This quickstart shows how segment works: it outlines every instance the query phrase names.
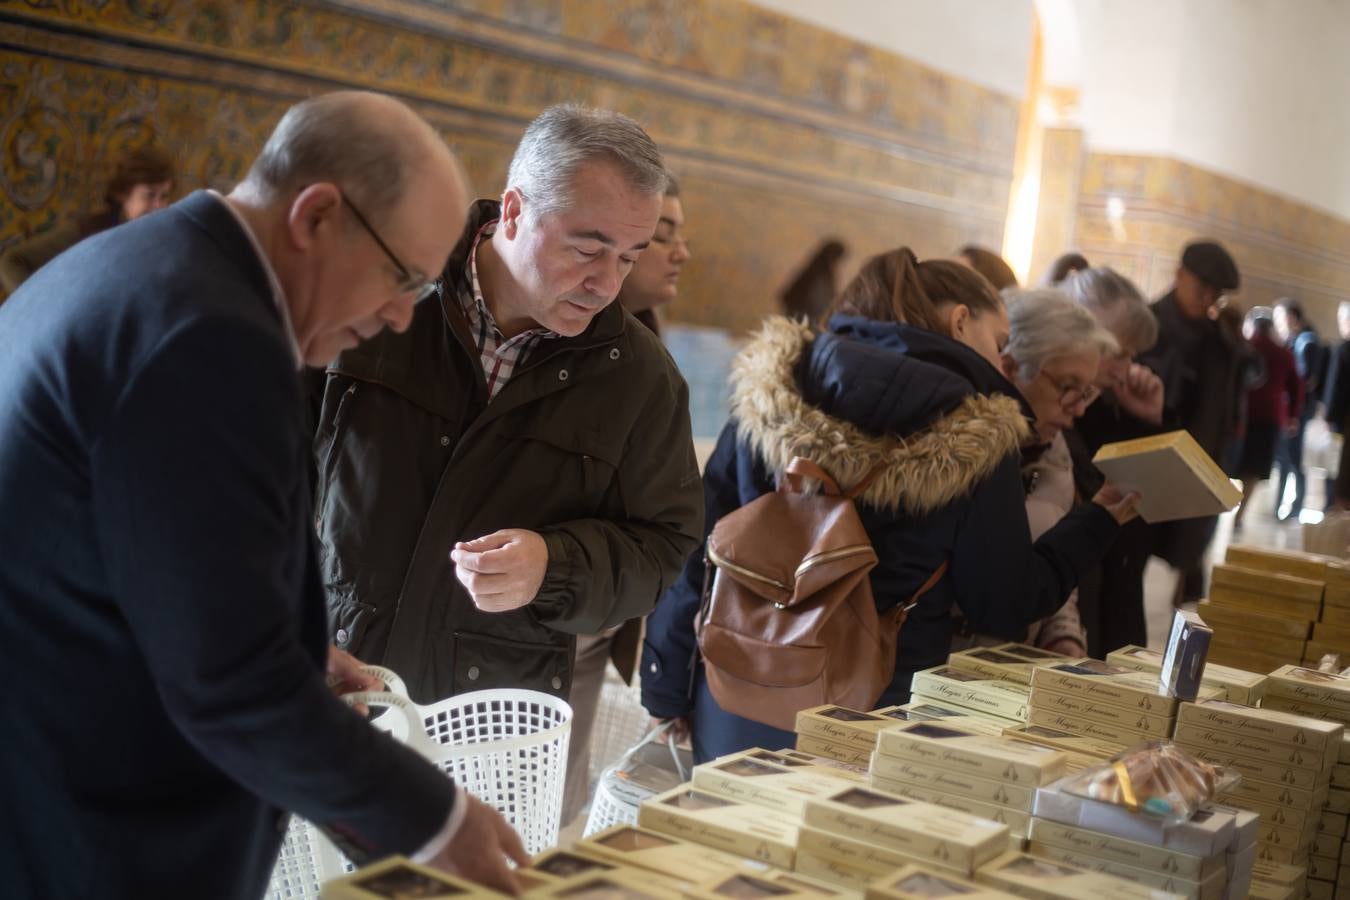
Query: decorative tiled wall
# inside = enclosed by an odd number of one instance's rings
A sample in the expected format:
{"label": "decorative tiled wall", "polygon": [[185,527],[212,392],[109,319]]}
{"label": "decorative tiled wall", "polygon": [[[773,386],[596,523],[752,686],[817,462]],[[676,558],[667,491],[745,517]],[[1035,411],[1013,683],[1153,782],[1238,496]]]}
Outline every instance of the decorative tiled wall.
{"label": "decorative tiled wall", "polygon": [[[1244,309],[1288,295],[1301,299],[1323,336],[1335,335],[1335,304],[1350,299],[1350,221],[1248,184],[1177,160],[1157,157],[1089,153],[1084,160],[1075,243],[1094,264],[1109,264],[1136,279],[1151,297],[1169,290],[1183,245],[1196,237],[1216,238],[1228,247],[1238,263],[1244,285],[1238,301]],[[1110,199],[1118,197],[1123,213],[1117,222],[1106,214]]]}
{"label": "decorative tiled wall", "polygon": [[0,1],[0,248],[99,204],[106,162],[120,148],[155,135],[178,156],[182,189],[233,184],[285,106],[309,94],[349,85],[391,91],[412,102],[460,152],[481,194],[497,193],[513,144],[532,115],[553,102],[574,101],[620,109],[646,124],[682,178],[694,256],[671,320],[744,331],[775,307],[777,291],[823,236],[838,235],[852,248],[849,272],[868,254],[908,242],[923,256],[945,255],[964,242],[1001,244],[1017,124],[1015,99],[735,0],[33,0]]}

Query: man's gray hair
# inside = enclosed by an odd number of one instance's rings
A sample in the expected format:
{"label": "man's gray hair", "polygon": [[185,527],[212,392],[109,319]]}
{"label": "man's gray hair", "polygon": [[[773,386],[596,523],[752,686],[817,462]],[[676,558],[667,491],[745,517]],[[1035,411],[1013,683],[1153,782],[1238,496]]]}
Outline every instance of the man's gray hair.
{"label": "man's gray hair", "polygon": [[1022,378],[1028,380],[1035,378],[1047,362],[1058,357],[1095,352],[1107,355],[1118,352],[1119,346],[1112,334],[1089,312],[1060,290],[1051,288],[1023,289],[1008,288],[1002,292],[1007,308],[1010,326],[1010,338],[1005,350],[1017,364]]}
{"label": "man's gray hair", "polygon": [[619,113],[573,105],[558,105],[546,109],[526,129],[509,167],[506,186],[517,190],[523,196],[526,215],[536,217],[570,208],[574,200],[572,193],[574,178],[581,167],[589,162],[604,161],[616,166],[629,187],[641,195],[660,195],[666,191],[670,179],[655,143],[635,121]]}
{"label": "man's gray hair", "polygon": [[292,106],[282,117],[253,163],[243,184],[266,203],[286,198],[314,183],[333,182],[369,217],[377,220],[389,214],[401,202],[412,170],[426,154],[425,148],[408,139],[407,131],[373,127],[366,106],[347,92],[317,96]]}
{"label": "man's gray hair", "polygon": [[1158,338],[1158,324],[1156,318],[1139,289],[1130,280],[1109,267],[1093,267],[1073,273],[1060,284],[1060,288],[1077,302],[1093,313],[1121,342],[1135,353],[1141,353],[1153,347]]}

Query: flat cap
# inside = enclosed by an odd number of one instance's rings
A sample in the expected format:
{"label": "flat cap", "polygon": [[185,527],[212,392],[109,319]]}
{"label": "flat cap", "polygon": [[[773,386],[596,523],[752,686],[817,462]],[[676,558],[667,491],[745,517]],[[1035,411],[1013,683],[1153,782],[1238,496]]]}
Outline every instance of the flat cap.
{"label": "flat cap", "polygon": [[1218,242],[1206,241],[1195,241],[1185,247],[1181,260],[1181,265],[1208,285],[1221,291],[1234,291],[1240,286],[1240,278],[1236,264],[1231,255]]}

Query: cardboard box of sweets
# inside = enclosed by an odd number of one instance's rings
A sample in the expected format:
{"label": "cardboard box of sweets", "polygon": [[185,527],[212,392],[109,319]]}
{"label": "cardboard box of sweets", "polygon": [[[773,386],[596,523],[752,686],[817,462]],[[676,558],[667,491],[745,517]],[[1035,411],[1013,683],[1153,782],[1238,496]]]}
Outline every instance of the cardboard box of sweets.
{"label": "cardboard box of sweets", "polygon": [[1117,754],[1120,748],[1117,744],[1097,741],[1091,738],[1035,724],[1026,725],[1005,729],[1003,735],[1012,740],[1028,743],[1096,759],[1107,759]]}
{"label": "cardboard box of sweets", "polygon": [[774,810],[759,806],[741,803],[693,789],[686,785],[650,798],[641,804],[638,819],[639,826],[686,841],[711,847],[734,855],[756,860],[785,869],[792,869],[798,835],[797,823]]}
{"label": "cardboard box of sweets", "polygon": [[[1244,735],[1253,741],[1263,741],[1300,748],[1313,753],[1338,754],[1344,731],[1343,727],[1338,731],[1335,723],[1318,721],[1266,708],[1254,708],[1217,700],[1205,700],[1195,703],[1184,703],[1179,710],[1177,718],[1178,725],[1192,725]],[[1268,685],[1268,693],[1274,685]]]}
{"label": "cardboard box of sweets", "polygon": [[478,885],[429,867],[417,864],[402,856],[393,856],[361,867],[351,874],[324,883],[321,893],[322,900],[385,900],[392,897],[454,897],[469,900],[473,898],[501,898],[505,896]]}
{"label": "cardboard box of sweets", "polygon": [[795,730],[797,734],[852,747],[860,752],[869,753],[875,748],[877,732],[894,724],[895,720],[875,713],[848,709],[837,705],[826,705],[799,711],[796,717]]}
{"label": "cardboard box of sweets", "polygon": [[930,804],[912,801],[868,789],[854,787],[827,798],[807,801],[802,824],[818,830],[864,842],[878,844],[948,868],[969,871],[1006,849],[1008,830],[1005,825]]}
{"label": "cardboard box of sweets", "polygon": [[762,750],[750,752],[749,758],[776,764],[792,770],[819,774],[833,778],[839,778],[861,784],[866,784],[868,773],[868,765],[855,765],[799,750],[786,749],[775,751]]}
{"label": "cardboard box of sweets", "polygon": [[1221,563],[1214,566],[1212,572],[1212,585],[1217,586],[1226,586],[1275,598],[1284,598],[1300,601],[1311,606],[1320,606],[1326,581],[1244,567],[1228,563]]}
{"label": "cardboard box of sweets", "polygon": [[910,865],[876,880],[866,889],[866,900],[924,900],[924,898],[959,897],[966,900],[1009,900],[1015,896],[988,886],[984,886],[918,865]]}
{"label": "cardboard box of sweets", "polygon": [[1051,712],[1120,729],[1127,729],[1154,739],[1167,739],[1171,734],[1174,721],[1172,716],[1151,714],[1146,712],[1098,701],[1080,694],[1066,694],[1038,688],[1032,699],[1032,711]]}
{"label": "cardboard box of sweets", "polygon": [[1305,888],[1306,876],[1306,869],[1299,867],[1262,861],[1258,859],[1253,868],[1253,879],[1257,882],[1272,884],[1291,889],[1301,896]]}
{"label": "cardboard box of sweets", "polygon": [[651,830],[629,825],[616,825],[577,843],[575,849],[578,854],[594,857],[617,865],[640,869],[687,884],[695,884],[743,873],[759,874],[767,870],[768,866],[702,845],[687,843]]}
{"label": "cardboard box of sweets", "polygon": [[795,885],[766,877],[744,874],[738,874],[699,885],[683,894],[686,900],[754,900],[758,898],[774,898],[778,900],[814,900],[823,896],[838,896],[838,891],[825,894],[800,879]]}
{"label": "cardboard box of sweets", "polygon": [[802,876],[838,886],[850,897],[855,897],[865,892],[868,886],[878,878],[878,873],[871,869],[817,856],[799,848],[795,872]]}
{"label": "cardboard box of sweets", "polygon": [[905,865],[917,863],[927,864],[960,877],[968,877],[972,870],[964,866],[951,866],[941,860],[919,855],[886,843],[862,840],[811,827],[805,825],[800,832],[798,855],[806,855],[816,860],[839,863],[859,872],[868,872],[873,879]]}
{"label": "cardboard box of sweets", "polygon": [[1117,753],[1132,745],[1152,739],[1148,736],[1133,730],[1096,722],[1052,711],[1033,708],[1029,717],[1030,724],[1057,730],[1069,731],[1102,744],[1115,745]]}
{"label": "cardboard box of sweets", "polygon": [[1174,732],[1174,741],[1189,748],[1202,748],[1217,754],[1238,754],[1249,759],[1259,759],[1277,766],[1291,766],[1317,773],[1324,771],[1338,758],[1330,748],[1311,750],[1304,747],[1283,743],[1268,741],[1258,736],[1251,736],[1203,725],[1191,725],[1179,721]]}
{"label": "cardboard box of sweets", "polygon": [[1231,544],[1227,549],[1225,558],[1226,562],[1246,568],[1322,581],[1331,584],[1350,585],[1350,566],[1338,558],[1302,551],[1277,549],[1238,544]]}
{"label": "cardboard box of sweets", "polygon": [[796,749],[803,752],[831,759],[862,768],[866,768],[870,761],[870,751],[866,752],[859,749],[854,744],[838,743],[799,733],[796,740]]}
{"label": "cardboard box of sweets", "polygon": [[[1223,699],[1248,705],[1255,705],[1263,695],[1266,676],[1209,662],[1205,667],[1201,684],[1222,688],[1226,695]],[[1107,654],[1106,660],[1109,664],[1151,673],[1160,673],[1163,661],[1163,653],[1131,644]]]}
{"label": "cardboard box of sweets", "polygon": [[917,722],[902,724],[879,735],[877,754],[906,759],[928,766],[936,765],[984,778],[1035,785],[1045,784],[1061,776],[1065,772],[1066,756],[1063,752],[1009,740],[973,734],[942,722]]}
{"label": "cardboard box of sweets", "polygon": [[828,796],[857,783],[850,779],[799,770],[753,758],[755,754],[763,751],[751,750],[695,766],[692,781],[694,787],[720,796],[781,810],[793,816],[801,816],[806,798]]}
{"label": "cardboard box of sweets", "polygon": [[1022,723],[963,709],[954,705],[947,706],[941,705],[946,701],[933,701],[928,698],[919,697],[916,701],[884,711],[882,714],[904,721],[928,721],[941,720],[961,729],[990,736],[1001,736],[1006,729]]}
{"label": "cardboard box of sweets", "polygon": [[1069,661],[1067,657],[1055,657],[1051,659],[1030,659],[1023,655],[992,647],[974,647],[949,654],[947,665],[951,668],[976,674],[982,677],[1015,682],[1024,685],[1029,685],[1032,669],[1047,662]]}
{"label": "cardboard box of sweets", "polygon": [[1309,625],[1320,617],[1321,606],[1319,602],[1271,595],[1244,589],[1233,584],[1212,584],[1208,598],[1213,607],[1228,606],[1259,611],[1267,615],[1279,615],[1302,621]]}
{"label": "cardboard box of sweets", "polygon": [[[1143,495],[1139,503],[1139,515],[1145,522],[1152,523],[1220,514],[1240,503],[1241,495],[1218,466],[1185,430],[1167,433],[1107,444],[1101,447],[1093,457],[1093,464],[1110,480],[1125,490],[1142,489]],[[1148,490],[1149,486],[1166,485],[1166,490]]]}
{"label": "cardboard box of sweets", "polygon": [[555,848],[536,855],[528,868],[518,870],[518,874],[527,875],[532,879],[549,883],[553,883],[588,872],[613,870],[617,865],[594,857],[559,848]]}
{"label": "cardboard box of sweets", "polygon": [[[675,884],[653,876],[647,872],[623,868],[616,868],[608,871],[584,873],[528,892],[524,895],[531,898],[566,898],[570,900],[681,900],[685,891]],[[386,896],[401,897],[421,896],[413,894],[395,894]]]}
{"label": "cardboard box of sweets", "polygon": [[1168,900],[1183,896],[1140,885],[1104,874],[1090,872],[1063,864],[1040,859],[1024,853],[1010,852],[977,871],[975,880],[1022,896],[1047,900],[1081,900],[1086,897],[1095,900]]}
{"label": "cardboard box of sweets", "polygon": [[977,776],[939,764],[925,764],[911,759],[894,757],[878,753],[873,758],[872,777],[874,783],[878,780],[905,783],[934,791],[948,793],[1018,810],[1029,812],[1034,798],[1035,785]]}
{"label": "cardboard box of sweets", "polygon": [[1215,627],[1217,637],[1235,631],[1247,635],[1292,639],[1298,641],[1305,641],[1311,634],[1312,620],[1296,619],[1242,607],[1230,606],[1208,600],[1201,600],[1197,606],[1197,612],[1205,621]]}
{"label": "cardboard box of sweets", "polygon": [[1202,881],[1197,882],[1157,870],[1147,870],[1073,850],[1033,841],[1028,845],[1027,852],[1034,857],[1068,865],[1090,872],[1104,874],[1146,887],[1182,896],[1194,900],[1222,900],[1227,882],[1227,872],[1222,868]]}
{"label": "cardboard box of sweets", "polygon": [[1267,694],[1285,698],[1293,701],[1344,710],[1350,718],[1350,677],[1343,676],[1294,665],[1287,665],[1270,673]]}
{"label": "cardboard box of sweets", "polygon": [[1040,689],[1078,696],[1161,716],[1174,716],[1177,699],[1162,692],[1157,680],[1147,674],[1092,660],[1079,664],[1057,664],[1034,669],[1032,677],[1032,693]]}
{"label": "cardboard box of sweets", "polygon": [[946,666],[917,672],[913,677],[911,690],[915,695],[943,700],[961,707],[1015,721],[1026,721],[1029,688],[1015,682],[992,679]]}
{"label": "cardboard box of sweets", "polygon": [[949,808],[1008,826],[1011,838],[1026,837],[1031,817],[1028,812],[952,793],[942,790],[874,775],[871,784],[874,789],[904,798]]}
{"label": "cardboard box of sweets", "polygon": [[1284,765],[1266,760],[1212,750],[1203,746],[1193,745],[1183,740],[1175,740],[1176,744],[1195,758],[1213,765],[1231,769],[1239,774],[1246,780],[1285,785],[1304,790],[1312,790],[1327,783],[1326,773],[1298,767]]}
{"label": "cardboard box of sweets", "polygon": [[1217,873],[1225,871],[1225,854],[1221,852],[1206,857],[1187,854],[1173,849],[1126,839],[1106,833],[1042,819],[1032,819],[1029,836],[1033,840],[1089,856],[1110,860],[1138,868],[1149,869],[1195,882],[1204,882]]}

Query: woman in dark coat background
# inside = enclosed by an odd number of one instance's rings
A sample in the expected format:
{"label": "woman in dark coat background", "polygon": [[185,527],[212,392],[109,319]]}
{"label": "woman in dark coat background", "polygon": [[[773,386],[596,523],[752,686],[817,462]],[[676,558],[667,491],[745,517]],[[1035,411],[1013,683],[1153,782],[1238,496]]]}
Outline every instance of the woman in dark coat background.
{"label": "woman in dark coat background", "polygon": [[[705,472],[706,532],[721,517],[772,489],[792,456],[807,456],[847,489],[880,462],[888,467],[859,498],[859,513],[881,561],[870,576],[879,611],[907,601],[945,561],[951,566],[911,613],[900,635],[895,676],[877,704],[906,703],[913,672],[943,663],[958,628],[1021,640],[1030,624],[1058,610],[1083,572],[1097,562],[1134,506],[1109,486],[1033,543],[1027,521],[1019,449],[1029,432],[1026,404],[996,367],[1009,330],[1003,302],[982,277],[953,261],[918,262],[906,247],[871,259],[840,297],[824,332],[816,335],[803,325],[772,316],[739,357],[733,372],[732,420],[723,431]],[[793,734],[724,712],[712,697],[697,659],[695,625],[704,575],[702,547],[650,616],[641,667],[643,705],[657,719],[685,719],[700,761],[752,746],[790,746]]]}

